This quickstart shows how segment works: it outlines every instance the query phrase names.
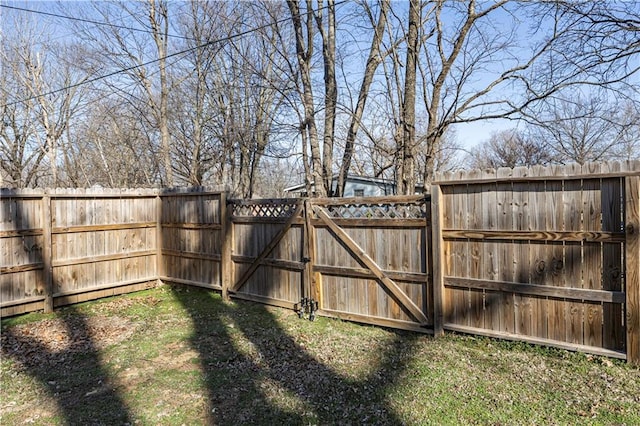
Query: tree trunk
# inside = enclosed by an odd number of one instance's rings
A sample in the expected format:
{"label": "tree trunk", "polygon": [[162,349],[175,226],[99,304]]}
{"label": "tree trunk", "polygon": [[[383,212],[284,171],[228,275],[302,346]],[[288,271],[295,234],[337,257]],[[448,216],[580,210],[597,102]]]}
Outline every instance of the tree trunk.
{"label": "tree trunk", "polygon": [[418,45],[418,27],[420,23],[420,0],[410,0],[407,45],[407,52],[405,70],[404,100],[402,110],[402,141],[398,151],[400,155],[401,161],[397,185],[398,194],[410,195],[414,193],[416,184],[415,173],[415,113],[416,91],[416,65]]}
{"label": "tree trunk", "polygon": [[[327,195],[323,181],[322,164],[320,152],[319,139],[314,115],[313,90],[310,71],[313,48],[313,15],[308,12],[306,25],[307,37],[307,45],[306,50],[304,44],[304,37],[300,15],[300,9],[296,1],[292,0],[288,0],[287,2],[291,15],[295,30],[297,59],[300,70],[299,71],[303,87],[302,99],[304,110],[304,128],[300,131],[306,131],[311,152],[311,160],[313,180],[315,183],[315,196],[323,197]],[[312,8],[312,4],[311,0],[307,0],[307,8],[310,12]]]}
{"label": "tree trunk", "polygon": [[174,186],[174,179],[171,161],[170,140],[170,134],[168,126],[169,117],[168,110],[168,100],[169,90],[166,70],[166,66],[168,23],[168,13],[167,4],[163,1],[159,1],[156,7],[156,0],[149,0],[149,16],[155,44],[156,44],[158,55],[158,64],[160,72],[160,102],[158,114],[160,135],[161,135],[161,147],[166,177],[166,184],[170,187]]}
{"label": "tree trunk", "polygon": [[318,1],[318,11],[316,17],[317,26],[322,39],[324,70],[325,96],[325,109],[324,130],[322,160],[322,180],[325,191],[329,197],[333,195],[332,181],[333,149],[335,133],[336,110],[337,104],[337,85],[335,69],[335,7],[334,0],[328,0],[327,9],[327,29],[324,28],[322,11],[324,7],[322,0]]}
{"label": "tree trunk", "polygon": [[382,0],[380,13],[377,24],[375,28],[365,69],[363,80],[361,84],[355,111],[352,115],[346,139],[342,162],[339,170],[338,179],[335,196],[339,197],[343,196],[347,176],[349,172],[354,151],[354,145],[368,96],[370,86],[373,80],[375,72],[379,65],[382,59],[380,55],[380,47],[390,5],[390,0]]}

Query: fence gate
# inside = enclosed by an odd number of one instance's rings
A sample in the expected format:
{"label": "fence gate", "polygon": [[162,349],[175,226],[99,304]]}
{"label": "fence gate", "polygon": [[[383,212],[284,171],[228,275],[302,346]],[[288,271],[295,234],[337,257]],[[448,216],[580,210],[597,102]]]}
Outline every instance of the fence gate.
{"label": "fence gate", "polygon": [[230,200],[228,207],[228,213],[231,239],[228,243],[230,247],[229,259],[231,263],[230,292],[234,297],[290,308],[302,298],[303,274],[306,265],[303,260],[304,246],[304,201],[296,199],[274,199],[272,200]]}
{"label": "fence gate", "polygon": [[403,197],[307,200],[309,238],[309,251],[312,277],[309,295],[319,302],[320,314],[368,323],[433,333],[433,296],[429,282],[428,252],[430,233],[427,228],[430,211],[428,200],[423,196]]}

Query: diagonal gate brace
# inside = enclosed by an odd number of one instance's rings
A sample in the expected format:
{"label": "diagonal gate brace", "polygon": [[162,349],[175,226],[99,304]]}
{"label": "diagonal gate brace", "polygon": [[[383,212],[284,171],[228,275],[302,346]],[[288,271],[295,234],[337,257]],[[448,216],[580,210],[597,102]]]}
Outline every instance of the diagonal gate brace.
{"label": "diagonal gate brace", "polygon": [[410,314],[414,319],[422,325],[426,325],[430,322],[422,311],[398,286],[394,281],[387,276],[384,272],[345,231],[340,228],[322,208],[314,205],[313,209],[316,214],[330,229],[342,244],[348,247],[351,252],[353,257],[362,264],[369,268],[380,282]]}

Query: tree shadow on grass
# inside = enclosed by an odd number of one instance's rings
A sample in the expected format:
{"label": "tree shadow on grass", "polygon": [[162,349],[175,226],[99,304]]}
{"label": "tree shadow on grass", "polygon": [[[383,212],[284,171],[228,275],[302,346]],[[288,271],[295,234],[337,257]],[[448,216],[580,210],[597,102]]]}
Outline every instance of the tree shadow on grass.
{"label": "tree shadow on grass", "polygon": [[55,401],[65,424],[76,425],[120,425],[132,423],[128,408],[119,393],[103,363],[100,351],[91,334],[92,327],[88,318],[72,307],[67,307],[57,315],[55,319],[42,321],[46,338],[22,332],[19,326],[8,328],[2,331],[2,352],[10,357],[25,371],[40,382],[47,395]]}
{"label": "tree shadow on grass", "polygon": [[[92,328],[88,318],[71,306],[56,314],[56,319],[44,323],[56,327],[58,335],[51,339],[52,329],[42,330],[43,334],[49,334],[48,339],[39,339],[39,336],[22,333],[20,327],[10,327],[1,331],[2,354],[8,356],[33,378],[37,379],[50,397],[55,400],[65,423],[81,425],[106,424],[130,424],[131,417],[127,407],[104,366],[100,351],[92,334]],[[3,191],[2,216],[5,222],[12,223],[19,230],[39,228],[42,224],[34,223],[35,217],[22,209],[20,202],[11,199],[11,191]],[[39,270],[39,274],[44,274],[44,269],[53,269],[49,259],[43,259],[41,248],[35,255],[33,262],[42,262],[44,268]],[[37,282],[45,282],[44,277],[40,275]],[[35,412],[42,407],[33,407]],[[58,345],[50,344],[57,341]]]}
{"label": "tree shadow on grass", "polygon": [[[173,293],[191,317],[195,330],[190,344],[199,353],[201,366],[207,387],[210,416],[207,423],[214,424],[402,424],[401,420],[389,405],[388,391],[405,370],[409,357],[405,356],[415,345],[419,335],[398,333],[380,349],[380,361],[365,378],[358,379],[345,376],[317,359],[300,343],[286,332],[270,308],[252,302],[224,303],[219,297],[205,291],[173,287]],[[309,343],[323,345],[322,341]]]}

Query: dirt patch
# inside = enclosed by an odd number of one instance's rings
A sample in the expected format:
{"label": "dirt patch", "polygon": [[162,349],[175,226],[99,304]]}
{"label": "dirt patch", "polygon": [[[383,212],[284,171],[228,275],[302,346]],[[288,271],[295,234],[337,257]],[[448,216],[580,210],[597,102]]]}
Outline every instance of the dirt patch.
{"label": "dirt patch", "polygon": [[65,361],[67,356],[77,353],[84,353],[100,350],[124,340],[132,336],[139,325],[128,319],[116,316],[68,316],[70,317],[49,319],[27,324],[19,325],[3,331],[1,338],[1,352],[3,356],[8,356],[24,365],[31,366],[46,364],[54,364]]}
{"label": "dirt patch", "polygon": [[101,314],[110,314],[127,309],[135,305],[143,305],[154,306],[161,302],[161,300],[153,296],[126,298],[125,297],[119,298],[103,303],[98,304],[93,307],[93,312]]}

